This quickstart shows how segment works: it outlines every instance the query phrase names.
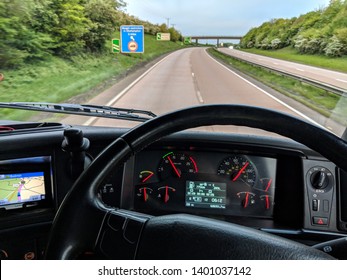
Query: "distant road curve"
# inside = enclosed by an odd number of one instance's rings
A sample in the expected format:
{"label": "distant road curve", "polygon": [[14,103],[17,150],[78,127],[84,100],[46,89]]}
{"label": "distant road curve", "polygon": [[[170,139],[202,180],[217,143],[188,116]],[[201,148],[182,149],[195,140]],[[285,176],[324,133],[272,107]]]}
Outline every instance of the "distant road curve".
{"label": "distant road curve", "polygon": [[218,50],[221,52],[232,56],[238,58],[269,67],[278,70],[284,71],[288,73],[300,76],[318,81],[327,84],[343,89],[347,90],[347,74],[335,71],[325,69],[287,61],[249,53],[238,50],[225,48],[219,48]]}

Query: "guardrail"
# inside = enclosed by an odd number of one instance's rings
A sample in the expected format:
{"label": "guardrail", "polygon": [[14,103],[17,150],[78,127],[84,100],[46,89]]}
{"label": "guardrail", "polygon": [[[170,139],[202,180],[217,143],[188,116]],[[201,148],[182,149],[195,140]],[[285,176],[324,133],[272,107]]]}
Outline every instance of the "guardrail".
{"label": "guardrail", "polygon": [[[295,79],[300,81],[314,86],[321,89],[331,92],[340,96],[342,96],[345,94],[347,94],[347,90],[328,84],[312,79],[289,73],[288,72],[272,68],[258,63],[252,62],[249,61],[241,58],[235,57],[231,55],[225,53],[219,52],[221,53],[243,62],[247,63],[251,65],[267,69],[269,71],[274,72],[281,75]],[[215,47],[215,50],[219,51]]]}

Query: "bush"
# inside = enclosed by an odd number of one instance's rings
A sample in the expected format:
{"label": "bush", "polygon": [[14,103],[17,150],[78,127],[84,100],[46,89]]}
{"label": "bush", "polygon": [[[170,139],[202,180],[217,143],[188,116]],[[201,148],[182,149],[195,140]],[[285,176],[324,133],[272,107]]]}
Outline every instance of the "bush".
{"label": "bush", "polygon": [[344,46],[335,35],[330,40],[330,42],[329,42],[324,50],[325,54],[326,55],[330,57],[341,57],[343,54],[345,50]]}
{"label": "bush", "polygon": [[308,42],[307,38],[302,37],[304,36],[299,35],[295,40],[294,38],[294,48],[298,50],[301,53],[305,53],[306,51],[306,47],[308,43]]}
{"label": "bush", "polygon": [[271,41],[271,45],[272,49],[278,49],[282,47],[282,43],[280,39],[278,38],[275,39]]}

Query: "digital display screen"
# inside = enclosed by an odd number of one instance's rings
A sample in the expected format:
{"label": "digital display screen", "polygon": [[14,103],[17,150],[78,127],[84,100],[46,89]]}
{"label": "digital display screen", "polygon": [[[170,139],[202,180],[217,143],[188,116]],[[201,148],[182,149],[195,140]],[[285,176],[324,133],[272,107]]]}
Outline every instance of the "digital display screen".
{"label": "digital display screen", "polygon": [[185,203],[186,207],[200,208],[221,209],[226,209],[226,187],[227,187],[226,183],[215,182],[193,181],[186,181],[186,196]]}
{"label": "digital display screen", "polygon": [[0,208],[18,208],[27,203],[33,203],[39,201],[44,200],[46,195],[45,189],[44,172],[29,172],[26,173],[0,174]]}

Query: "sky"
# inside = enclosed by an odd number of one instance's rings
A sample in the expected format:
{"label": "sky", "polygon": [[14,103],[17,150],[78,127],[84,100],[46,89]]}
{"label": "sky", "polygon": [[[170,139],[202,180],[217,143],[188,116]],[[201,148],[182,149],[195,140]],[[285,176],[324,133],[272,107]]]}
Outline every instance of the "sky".
{"label": "sky", "polygon": [[303,14],[327,6],[330,0],[124,0],[127,4],[126,12],[139,18],[156,24],[160,24],[169,22],[170,28],[174,23],[174,27],[181,32],[183,36],[204,35],[245,35],[250,28],[258,26],[264,22],[276,18],[289,18]]}

